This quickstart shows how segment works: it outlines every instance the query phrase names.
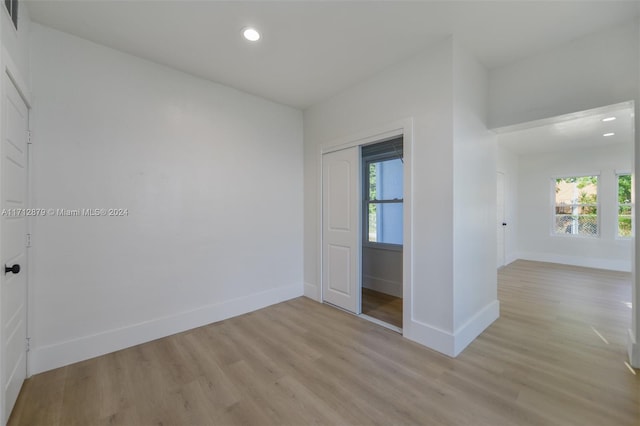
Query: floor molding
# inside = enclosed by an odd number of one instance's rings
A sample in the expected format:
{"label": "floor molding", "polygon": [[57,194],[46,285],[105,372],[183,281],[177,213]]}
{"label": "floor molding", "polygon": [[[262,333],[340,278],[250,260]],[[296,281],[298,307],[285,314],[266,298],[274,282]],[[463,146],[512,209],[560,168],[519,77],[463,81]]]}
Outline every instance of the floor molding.
{"label": "floor molding", "polygon": [[35,374],[67,365],[161,338],[181,332],[257,310],[280,302],[302,296],[302,285],[294,285],[287,287],[282,287],[235,299],[203,307],[190,311],[155,319],[116,329],[109,330],[99,333],[51,345],[33,348],[30,357],[31,374]]}
{"label": "floor molding", "polygon": [[629,260],[608,259],[571,256],[562,255],[551,253],[519,252],[517,258],[519,259],[568,265],[600,269],[623,272],[631,272],[631,261]]}

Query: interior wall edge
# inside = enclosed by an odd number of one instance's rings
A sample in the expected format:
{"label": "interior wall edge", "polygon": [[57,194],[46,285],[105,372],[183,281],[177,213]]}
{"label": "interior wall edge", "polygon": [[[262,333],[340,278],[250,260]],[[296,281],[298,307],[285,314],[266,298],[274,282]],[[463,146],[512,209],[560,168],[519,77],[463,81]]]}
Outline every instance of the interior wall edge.
{"label": "interior wall edge", "polygon": [[631,366],[635,368],[640,368],[640,345],[636,342],[633,331],[632,329],[628,329],[628,340],[627,338],[628,355],[630,362]]}
{"label": "interior wall edge", "polygon": [[306,282],[304,284],[304,296],[309,298],[315,301],[321,302],[320,298],[319,287],[315,284],[314,284]]}
{"label": "interior wall edge", "polygon": [[458,356],[462,351],[491,325],[495,321],[500,317],[500,304],[499,300],[493,300],[481,309],[466,322],[455,331],[454,336],[454,357]]}
{"label": "interior wall edge", "polygon": [[497,299],[490,302],[480,309],[461,326],[453,332],[449,332],[419,321],[413,319],[407,323],[403,323],[403,336],[430,349],[434,350],[452,358],[456,357],[472,342],[495,321],[499,318],[500,312],[500,303]]}
{"label": "interior wall edge", "polygon": [[434,350],[450,357],[454,357],[454,350],[455,346],[454,337],[452,333],[414,319],[412,319],[408,322],[403,320],[403,335],[404,337],[428,348]]}

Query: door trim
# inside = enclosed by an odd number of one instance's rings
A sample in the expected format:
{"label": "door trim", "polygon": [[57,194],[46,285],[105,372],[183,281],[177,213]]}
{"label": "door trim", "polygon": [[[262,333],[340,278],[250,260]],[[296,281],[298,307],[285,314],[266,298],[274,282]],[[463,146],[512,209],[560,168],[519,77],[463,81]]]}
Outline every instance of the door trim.
{"label": "door trim", "polygon": [[[409,325],[413,319],[413,244],[412,239],[413,217],[413,150],[414,144],[413,125],[414,117],[408,117],[401,120],[357,133],[350,136],[339,138],[320,145],[317,150],[318,180],[318,204],[319,208],[316,232],[318,244],[316,284],[317,282],[317,301],[323,303],[322,275],[323,263],[323,206],[323,154],[344,149],[360,146],[400,136],[403,136],[404,162],[404,202],[403,257],[403,335],[406,336]],[[358,288],[361,292],[361,282]]]}

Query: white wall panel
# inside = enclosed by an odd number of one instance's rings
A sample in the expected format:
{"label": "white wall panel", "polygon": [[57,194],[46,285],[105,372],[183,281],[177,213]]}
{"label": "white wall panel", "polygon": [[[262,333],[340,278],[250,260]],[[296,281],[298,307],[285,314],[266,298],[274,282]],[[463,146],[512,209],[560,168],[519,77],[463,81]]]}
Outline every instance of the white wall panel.
{"label": "white wall panel", "polygon": [[34,292],[36,372],[251,310],[302,294],[302,112],[206,81],[34,24],[32,39],[33,87],[37,97],[34,107],[34,158],[35,200],[39,208],[126,208],[127,217],[40,217],[34,222]]}

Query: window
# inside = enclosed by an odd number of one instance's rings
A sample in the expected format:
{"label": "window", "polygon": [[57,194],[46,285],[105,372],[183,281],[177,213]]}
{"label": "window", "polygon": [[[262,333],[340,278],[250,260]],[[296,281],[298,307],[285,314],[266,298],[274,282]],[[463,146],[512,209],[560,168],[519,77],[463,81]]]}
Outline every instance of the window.
{"label": "window", "polygon": [[633,205],[631,199],[631,188],[632,182],[630,174],[619,174],[617,179],[618,189],[618,229],[617,236],[623,238],[629,238],[633,236]]}
{"label": "window", "polygon": [[18,18],[18,0],[5,0],[5,5],[8,12],[10,16],[14,26],[17,30]]}
{"label": "window", "polygon": [[555,179],[554,235],[569,235],[591,237],[597,237],[599,234],[598,223],[598,176],[580,176],[576,177],[565,177]]}
{"label": "window", "polygon": [[363,147],[362,151],[364,178],[364,240],[368,243],[402,245],[403,241],[403,178],[402,137],[393,140]]}

